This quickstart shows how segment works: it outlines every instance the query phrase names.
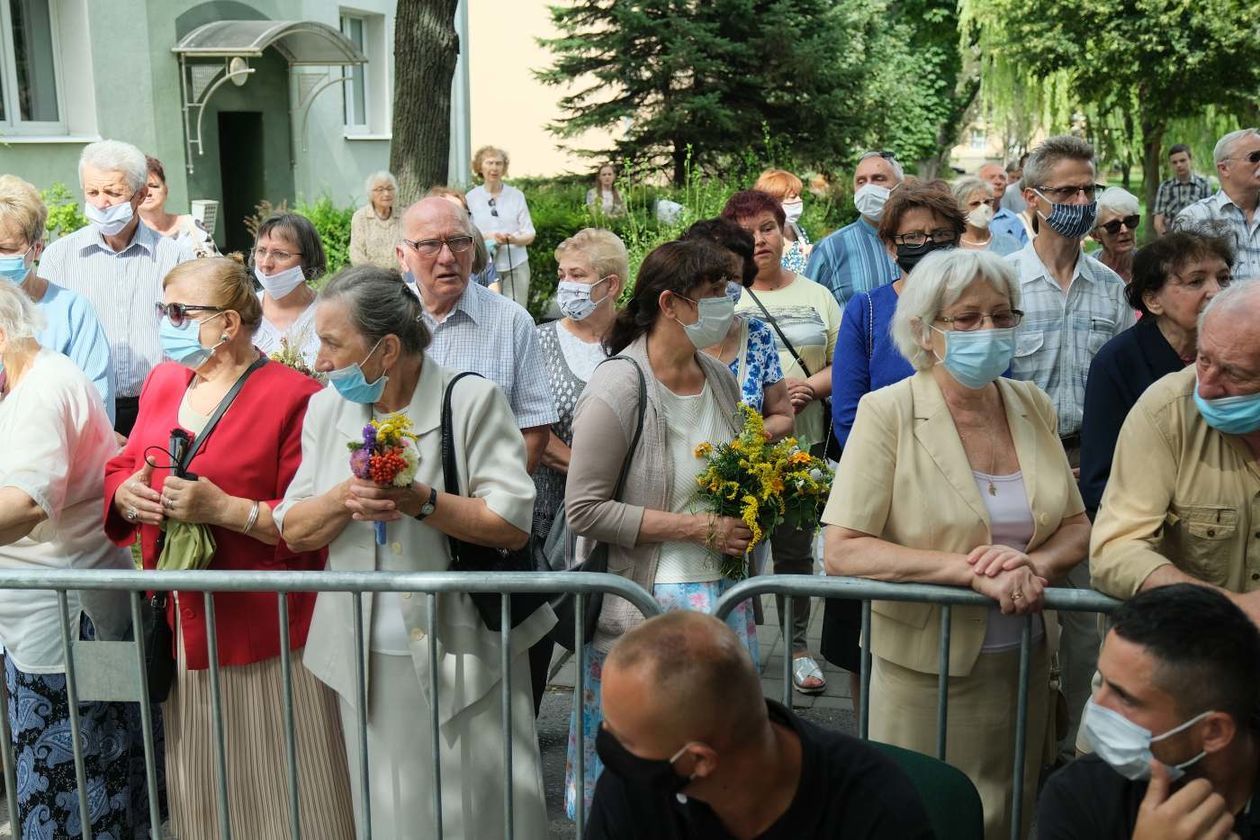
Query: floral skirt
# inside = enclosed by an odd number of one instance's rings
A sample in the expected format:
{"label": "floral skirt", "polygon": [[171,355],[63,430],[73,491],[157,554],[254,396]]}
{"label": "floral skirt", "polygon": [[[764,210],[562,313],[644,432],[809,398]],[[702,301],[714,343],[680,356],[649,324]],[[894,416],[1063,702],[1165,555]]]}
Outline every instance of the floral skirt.
{"label": "floral skirt", "polygon": [[[596,735],[602,723],[601,689],[602,669],[606,655],[587,643],[585,647],[585,669],[581,675],[581,692],[574,695],[567,748],[565,806],[568,817],[574,820],[576,812],[576,752],[578,748],[579,720],[584,754],[584,794],[586,813],[589,813],[596,782],[603,768],[594,747]],[[711,614],[717,601],[735,583],[727,579],[708,582],[653,585],[653,596],[665,611],[690,610]],[[751,600],[745,600],[728,615],[727,623],[742,641],[755,663],[760,663],[759,646]]]}

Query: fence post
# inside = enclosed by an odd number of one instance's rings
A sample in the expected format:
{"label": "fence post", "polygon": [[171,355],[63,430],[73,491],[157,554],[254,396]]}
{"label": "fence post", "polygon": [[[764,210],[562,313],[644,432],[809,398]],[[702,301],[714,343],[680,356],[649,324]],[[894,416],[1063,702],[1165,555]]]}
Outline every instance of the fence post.
{"label": "fence post", "polygon": [[439,674],[441,665],[438,655],[436,633],[437,598],[435,593],[429,591],[426,595],[426,614],[427,640],[429,653],[430,717],[433,763],[433,793],[436,823],[435,840],[442,840],[444,831],[443,820],[441,786],[442,773],[441,766],[441,744],[438,708]]}
{"label": "fence post", "polygon": [[364,648],[363,611],[363,593],[352,593],[352,610],[354,626],[354,636],[357,694],[356,711],[357,733],[360,753],[361,817],[360,836],[366,840],[371,840],[372,835],[370,793],[370,780],[367,726],[368,702],[367,667]]}
{"label": "fence post", "polygon": [[1024,768],[1026,757],[1026,743],[1029,681],[1031,661],[1031,632],[1033,616],[1029,615],[1025,617],[1021,633],[1019,671],[1017,693],[1017,709],[1014,756],[1012,813],[1011,836],[1012,840],[1020,840],[1023,808]]}
{"label": "fence post", "polygon": [[500,636],[501,659],[502,705],[501,711],[504,742],[504,802],[505,840],[512,840],[514,816],[513,811],[513,771],[511,681],[511,632],[512,628],[510,607],[511,595],[505,591],[500,598],[501,617]]}
{"label": "fence post", "polygon": [[278,592],[278,620],[280,640],[280,654],[285,725],[287,769],[288,775],[290,822],[290,833],[293,840],[300,840],[301,835],[300,812],[300,803],[297,770],[294,700],[292,677],[292,659],[290,647],[289,616],[287,593]]}
{"label": "fence post", "polygon": [[941,608],[940,644],[938,670],[937,751],[937,758],[944,762],[946,753],[949,675],[952,622],[950,604],[943,604]]}
{"label": "fence post", "polygon": [[585,703],[584,680],[586,665],[584,630],[585,594],[579,591],[575,595],[574,631],[575,645],[574,653],[576,674],[573,700],[574,708],[572,713],[577,735],[577,747],[575,751],[575,811],[576,837],[583,838],[585,829],[585,781],[586,775],[585,758],[586,746],[585,721]]}
{"label": "fence post", "polygon": [[219,663],[217,641],[217,623],[212,591],[203,591],[203,597],[206,613],[207,650],[209,660],[213,734],[216,748],[216,776],[221,840],[232,840],[227,785],[226,750],[222,706]]}
{"label": "fence post", "polygon": [[[74,662],[72,652],[72,640],[68,614],[69,610],[67,592],[62,589],[57,591],[58,608],[65,668],[65,676],[74,762],[81,822],[84,840],[91,840],[92,836],[90,809],[87,797],[87,789],[80,721]],[[16,811],[11,814],[12,824],[21,830],[19,815]]]}
{"label": "fence post", "polygon": [[[159,836],[161,832],[160,797],[157,782],[156,764],[157,760],[153,723],[153,713],[149,698],[146,643],[143,625],[140,593],[133,590],[129,594],[132,623],[137,658],[139,689],[138,695],[141,724],[151,835]],[[152,620],[166,622],[166,614],[155,614]]]}
{"label": "fence post", "polygon": [[862,605],[860,642],[859,646],[860,662],[860,688],[859,737],[863,740],[869,740],[869,729],[870,687],[872,666],[871,643],[871,613],[872,603],[868,600],[863,600]]}

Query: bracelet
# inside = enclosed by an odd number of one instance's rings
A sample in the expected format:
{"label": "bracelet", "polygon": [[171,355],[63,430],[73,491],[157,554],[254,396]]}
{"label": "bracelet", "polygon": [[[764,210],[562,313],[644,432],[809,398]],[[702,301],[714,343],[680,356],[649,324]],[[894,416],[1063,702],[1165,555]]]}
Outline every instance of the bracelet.
{"label": "bracelet", "polygon": [[255,500],[252,505],[244,527],[241,533],[247,535],[257,522],[259,515],[261,502]]}

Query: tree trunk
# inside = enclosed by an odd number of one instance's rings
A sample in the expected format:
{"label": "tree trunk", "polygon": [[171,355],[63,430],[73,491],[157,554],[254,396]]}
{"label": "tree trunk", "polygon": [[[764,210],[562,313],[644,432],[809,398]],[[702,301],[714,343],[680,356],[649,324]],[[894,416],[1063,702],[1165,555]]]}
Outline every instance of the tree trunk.
{"label": "tree trunk", "polygon": [[390,168],[399,182],[399,205],[404,206],[414,201],[431,186],[447,182],[449,164],[451,89],[456,62],[461,48],[454,24],[457,0],[398,0],[395,21],[395,61],[393,119]]}
{"label": "tree trunk", "polygon": [[1162,151],[1162,142],[1166,127],[1163,123],[1152,123],[1143,118],[1142,123],[1143,163],[1143,195],[1146,207],[1143,243],[1154,239],[1156,235],[1153,221],[1155,200],[1160,182]]}
{"label": "tree trunk", "polygon": [[675,139],[673,143],[672,156],[672,178],[674,186],[680,188],[686,186],[688,150],[685,139]]}
{"label": "tree trunk", "polygon": [[1122,188],[1131,192],[1131,172],[1133,159],[1134,139],[1134,124],[1132,111],[1127,107],[1123,109],[1123,125],[1125,136],[1123,163]]}

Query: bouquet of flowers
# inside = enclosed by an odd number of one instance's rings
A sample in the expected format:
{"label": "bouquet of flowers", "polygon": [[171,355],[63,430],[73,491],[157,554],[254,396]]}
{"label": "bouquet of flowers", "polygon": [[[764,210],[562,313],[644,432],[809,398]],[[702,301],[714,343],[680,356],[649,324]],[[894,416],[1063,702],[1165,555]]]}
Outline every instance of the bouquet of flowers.
{"label": "bouquet of flowers", "polygon": [[306,362],[299,348],[290,342],[287,337],[282,337],[280,347],[268,355],[270,360],[286,366],[323,384],[326,383],[326,376],[312,369]]}
{"label": "bouquet of flowers", "polygon": [[[357,478],[372,481],[382,487],[408,487],[414,480],[418,464],[417,436],[411,431],[411,422],[405,415],[397,414],[378,420],[373,420],[363,428],[363,440],[349,442],[351,471]],[[376,541],[378,545],[386,545],[386,522],[375,522]]]}
{"label": "bouquet of flowers", "polygon": [[[825,462],[799,447],[796,440],[790,437],[773,444],[769,443],[761,415],[749,406],[740,404],[743,426],[737,437],[728,443],[702,443],[695,450],[695,457],[707,459],[707,465],[697,478],[699,489],[696,497],[714,514],[740,519],[753,533],[749,550],[770,536],[779,525],[808,529],[816,529],[831,488],[832,472]],[[746,558],[722,555],[721,573],[731,580],[740,580],[747,576]]]}

